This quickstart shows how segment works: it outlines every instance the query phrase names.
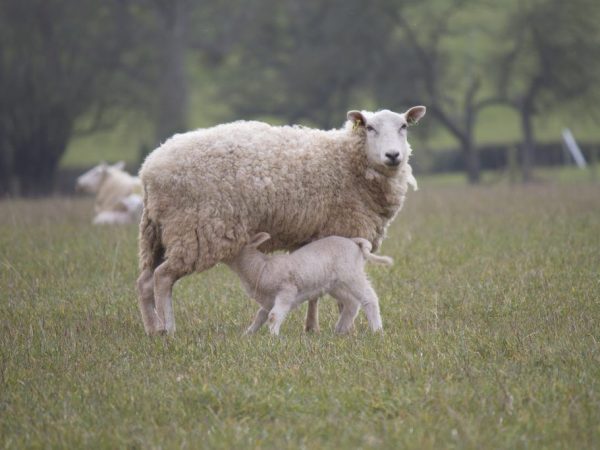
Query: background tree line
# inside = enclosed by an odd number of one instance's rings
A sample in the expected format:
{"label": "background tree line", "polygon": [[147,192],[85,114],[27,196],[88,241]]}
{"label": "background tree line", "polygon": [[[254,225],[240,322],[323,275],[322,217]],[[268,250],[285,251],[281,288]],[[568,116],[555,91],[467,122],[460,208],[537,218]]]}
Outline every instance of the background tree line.
{"label": "background tree line", "polygon": [[63,152],[74,137],[113,127],[127,111],[152,124],[153,133],[148,138],[151,148],[174,133],[189,129],[189,88],[196,82],[190,61],[206,69],[222,103],[226,104],[232,119],[268,116],[288,123],[305,123],[326,128],[339,126],[346,110],[359,107],[401,110],[412,104],[425,104],[434,120],[428,121],[431,134],[442,128],[453,136],[462,153],[469,181],[476,183],[481,178],[475,131],[480,113],[492,105],[504,105],[517,111],[521,126],[521,164],[524,181],[531,179],[536,141],[532,118],[552,111],[589,117],[597,113],[600,73],[600,4],[593,0],[508,0],[501,2],[466,0],[374,0],[370,2],[355,0],[264,0],[199,2],[191,0],[0,0],[0,193],[36,194],[49,191]]}

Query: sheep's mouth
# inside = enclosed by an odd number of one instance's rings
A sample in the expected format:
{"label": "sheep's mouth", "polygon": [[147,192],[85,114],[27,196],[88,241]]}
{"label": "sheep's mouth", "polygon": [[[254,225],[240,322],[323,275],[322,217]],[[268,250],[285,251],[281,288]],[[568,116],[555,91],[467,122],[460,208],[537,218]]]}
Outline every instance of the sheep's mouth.
{"label": "sheep's mouth", "polygon": [[396,167],[400,165],[401,161],[399,160],[392,161],[388,160],[384,162],[384,164],[389,167]]}

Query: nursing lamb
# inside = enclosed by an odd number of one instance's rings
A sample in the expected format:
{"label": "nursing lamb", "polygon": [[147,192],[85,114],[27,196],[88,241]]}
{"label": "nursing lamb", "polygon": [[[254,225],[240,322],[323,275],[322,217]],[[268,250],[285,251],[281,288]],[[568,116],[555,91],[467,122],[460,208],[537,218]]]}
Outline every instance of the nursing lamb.
{"label": "nursing lamb", "polygon": [[266,255],[258,250],[259,245],[270,239],[269,233],[261,232],[254,236],[237,257],[226,263],[240,278],[248,294],[261,306],[252,325],[246,330],[249,334],[258,331],[268,318],[271,333],[277,335],[281,325],[287,314],[303,302],[328,293],[343,305],[335,330],[339,333],[348,333],[351,329],[360,306],[363,308],[373,332],[382,330],[382,323],[377,295],[371,286],[364,269],[366,260],[387,265],[393,264],[391,258],[370,254],[371,245],[366,239],[331,236],[312,242],[289,254]]}

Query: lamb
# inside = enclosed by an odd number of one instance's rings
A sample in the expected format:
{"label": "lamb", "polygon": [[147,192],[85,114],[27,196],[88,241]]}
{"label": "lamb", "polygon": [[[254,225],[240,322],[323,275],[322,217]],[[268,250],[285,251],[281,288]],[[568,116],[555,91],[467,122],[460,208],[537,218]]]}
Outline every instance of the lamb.
{"label": "lamb", "polygon": [[367,278],[364,268],[366,261],[392,265],[391,258],[370,254],[371,244],[366,239],[331,236],[312,242],[289,254],[266,255],[257,249],[261,244],[270,239],[269,233],[260,232],[254,236],[235,258],[227,262],[228,266],[239,276],[249,296],[255,299],[261,305],[253,323],[247,330],[248,335],[257,332],[268,318],[271,334],[278,335],[280,327],[288,312],[307,300],[330,293],[343,306],[335,330],[339,333],[346,333],[350,331],[360,306],[363,307],[371,328],[375,332],[382,330],[382,324],[377,296]]}
{"label": "lamb", "polygon": [[[144,205],[139,234],[139,259],[140,273],[137,283],[139,305],[145,330],[149,334],[175,333],[175,323],[172,305],[172,288],[176,281],[189,274],[206,270],[218,263],[233,259],[257,232],[264,231],[272,236],[263,249],[268,252],[279,249],[292,250],[326,236],[362,237],[371,243],[374,251],[378,249],[388,226],[402,206],[410,183],[417,187],[408,161],[411,151],[407,138],[407,126],[417,123],[425,113],[425,106],[415,106],[401,114],[386,110],[376,112],[350,111],[344,128],[326,131],[296,126],[277,127],[254,121],[241,121],[173,136],[147,157],[140,171],[144,192]],[[316,330],[318,326],[316,297],[309,300],[306,328]]]}
{"label": "lamb", "polygon": [[76,190],[97,195],[94,208],[96,214],[93,220],[93,224],[127,224],[139,221],[143,204],[141,193],[142,189],[141,182],[138,177],[134,177],[124,171],[125,163],[121,161],[113,165],[109,165],[103,162],[78,177],[76,183]]}

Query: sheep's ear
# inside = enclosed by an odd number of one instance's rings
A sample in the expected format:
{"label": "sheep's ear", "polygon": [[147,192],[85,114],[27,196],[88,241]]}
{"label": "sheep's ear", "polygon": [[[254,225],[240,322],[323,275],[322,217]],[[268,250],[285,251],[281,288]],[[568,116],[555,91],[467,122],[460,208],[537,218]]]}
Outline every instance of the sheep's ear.
{"label": "sheep's ear", "polygon": [[124,161],[120,161],[116,163],[111,167],[120,170],[124,170],[125,166],[125,162]]}
{"label": "sheep's ear", "polygon": [[353,123],[355,127],[365,126],[366,122],[364,115],[359,111],[355,110],[352,110],[347,113],[347,119]]}
{"label": "sheep's ear", "polygon": [[250,242],[247,244],[249,245],[256,248],[266,241],[270,239],[271,237],[268,233],[264,232],[259,232],[251,238]]}
{"label": "sheep's ear", "polygon": [[405,112],[405,116],[408,124],[411,125],[417,124],[420,119],[425,115],[426,111],[426,107],[424,106],[414,106],[409,109]]}

